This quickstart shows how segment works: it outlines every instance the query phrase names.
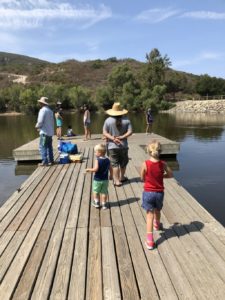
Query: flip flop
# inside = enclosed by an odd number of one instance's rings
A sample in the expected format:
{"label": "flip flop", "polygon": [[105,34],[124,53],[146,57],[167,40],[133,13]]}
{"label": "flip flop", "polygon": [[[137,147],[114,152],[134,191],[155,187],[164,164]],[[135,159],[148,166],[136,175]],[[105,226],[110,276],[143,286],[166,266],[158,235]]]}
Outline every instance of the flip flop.
{"label": "flip flop", "polygon": [[122,180],[121,179],[121,183],[123,183],[129,180],[127,177],[123,177],[125,178]]}
{"label": "flip flop", "polygon": [[118,184],[114,183],[114,186],[118,187],[122,186],[122,183],[116,183]]}

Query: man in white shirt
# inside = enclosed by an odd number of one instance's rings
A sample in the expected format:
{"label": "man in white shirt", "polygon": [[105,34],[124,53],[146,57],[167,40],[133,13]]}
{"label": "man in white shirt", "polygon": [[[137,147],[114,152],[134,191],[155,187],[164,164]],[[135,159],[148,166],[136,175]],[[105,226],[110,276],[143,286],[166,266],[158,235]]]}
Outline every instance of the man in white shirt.
{"label": "man in white shirt", "polygon": [[52,165],[54,162],[53,152],[52,141],[52,137],[54,134],[54,117],[53,112],[49,107],[49,105],[47,101],[49,99],[46,97],[41,97],[38,101],[39,105],[40,104],[41,108],[39,112],[37,122],[35,128],[39,129],[40,137],[40,141],[39,148],[42,159],[42,163],[39,165],[43,166]]}

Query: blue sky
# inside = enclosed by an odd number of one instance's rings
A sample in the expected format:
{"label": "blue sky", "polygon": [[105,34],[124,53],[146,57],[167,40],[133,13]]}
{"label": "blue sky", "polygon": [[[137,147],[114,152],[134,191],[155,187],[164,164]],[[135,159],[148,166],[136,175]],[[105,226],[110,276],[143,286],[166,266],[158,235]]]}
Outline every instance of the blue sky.
{"label": "blue sky", "polygon": [[156,1],[148,0],[101,0],[80,1],[70,0],[0,0],[0,51],[22,54],[54,62],[60,62],[69,59],[76,59],[82,61],[96,59],[105,59],[110,57],[125,58],[133,58],[140,61],[145,61],[145,54],[150,52],[154,48],[158,48],[163,57],[166,53],[171,60],[173,69],[179,70],[195,74],[208,74],[212,76],[225,78],[225,0],[160,0]]}

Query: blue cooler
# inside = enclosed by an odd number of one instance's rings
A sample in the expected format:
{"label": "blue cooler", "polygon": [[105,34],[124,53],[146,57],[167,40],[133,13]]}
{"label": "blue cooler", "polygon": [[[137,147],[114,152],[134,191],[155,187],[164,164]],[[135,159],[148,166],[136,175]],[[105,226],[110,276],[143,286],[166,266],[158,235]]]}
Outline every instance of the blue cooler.
{"label": "blue cooler", "polygon": [[70,162],[69,157],[70,156],[66,153],[61,153],[59,159],[59,163],[62,164],[66,164]]}

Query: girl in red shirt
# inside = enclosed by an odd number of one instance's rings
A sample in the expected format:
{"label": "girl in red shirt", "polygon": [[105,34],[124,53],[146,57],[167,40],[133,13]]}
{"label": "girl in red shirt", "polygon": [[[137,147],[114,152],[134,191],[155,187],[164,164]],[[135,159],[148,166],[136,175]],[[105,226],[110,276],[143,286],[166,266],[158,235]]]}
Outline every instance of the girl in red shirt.
{"label": "girl in red shirt", "polygon": [[169,178],[173,177],[172,171],[165,162],[159,159],[160,154],[161,150],[161,145],[158,141],[153,141],[148,145],[147,149],[151,159],[145,161],[142,165],[141,172],[141,180],[144,181],[144,189],[142,199],[142,206],[146,211],[147,232],[146,247],[150,250],[154,248],[153,228],[154,226],[154,230],[159,230],[160,224],[160,212],[163,206],[164,191],[163,178]]}

